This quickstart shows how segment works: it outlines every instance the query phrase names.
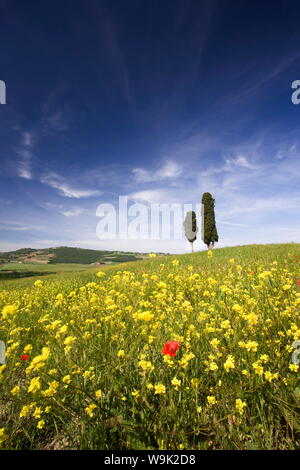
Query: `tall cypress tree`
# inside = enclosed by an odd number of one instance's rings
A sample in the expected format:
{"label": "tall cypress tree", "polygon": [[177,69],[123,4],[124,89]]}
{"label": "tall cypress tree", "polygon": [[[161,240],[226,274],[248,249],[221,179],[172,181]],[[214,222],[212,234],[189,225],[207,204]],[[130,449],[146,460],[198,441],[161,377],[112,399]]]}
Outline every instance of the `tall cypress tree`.
{"label": "tall cypress tree", "polygon": [[196,240],[197,236],[197,232],[198,230],[197,225],[196,214],[194,211],[190,211],[186,213],[186,216],[184,222],[185,235],[188,241],[191,243],[192,251],[193,253],[193,242]]}
{"label": "tall cypress tree", "polygon": [[203,242],[207,245],[208,249],[213,248],[215,242],[218,242],[218,235],[216,226],[214,208],[215,204],[215,200],[213,199],[211,194],[206,192],[202,197],[202,238]]}

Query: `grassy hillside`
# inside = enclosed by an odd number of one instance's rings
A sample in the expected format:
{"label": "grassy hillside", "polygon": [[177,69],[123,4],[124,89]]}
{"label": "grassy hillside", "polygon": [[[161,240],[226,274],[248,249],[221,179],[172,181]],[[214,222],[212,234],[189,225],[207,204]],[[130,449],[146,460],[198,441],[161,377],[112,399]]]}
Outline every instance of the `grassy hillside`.
{"label": "grassy hillside", "polygon": [[99,262],[99,263],[114,262],[119,262],[134,261],[142,258],[138,256],[131,253],[118,253],[110,251],[102,251],[85,249],[77,248],[63,247],[59,247],[54,250],[54,256],[48,261],[53,264],[62,263],[74,263],[89,264]]}
{"label": "grassy hillside", "polygon": [[[16,280],[0,292],[1,338],[8,345],[7,364],[0,369],[0,425],[3,448],[14,449],[82,448],[87,449],[295,449],[300,447],[299,411],[300,407],[299,365],[292,361],[293,343],[300,338],[300,244],[235,247],[186,255],[150,258],[142,261],[78,272],[62,273],[44,277],[38,282],[34,279]],[[175,356],[163,354],[164,344],[175,340]],[[26,360],[20,360],[25,353]]]}
{"label": "grassy hillside", "polygon": [[[31,263],[8,263],[0,266],[0,289],[5,288],[9,285],[15,286],[16,279],[28,285],[32,284],[32,279],[48,276],[53,276],[60,273],[66,273],[71,272],[75,273],[95,267],[84,264],[53,264]],[[20,282],[17,286],[21,286]],[[30,278],[27,283],[27,278]]]}
{"label": "grassy hillside", "polygon": [[90,250],[88,249],[64,247],[59,248],[39,249],[39,250],[28,248],[22,249],[12,252],[0,253],[0,281],[37,276],[39,273],[44,276],[48,274],[70,271],[77,272],[98,265],[110,265],[143,259],[146,255],[138,253]]}
{"label": "grassy hillside", "polygon": [[7,263],[42,264],[66,264],[70,263],[75,264],[91,264],[93,263],[108,264],[118,263],[142,259],[146,255],[139,253],[124,252],[104,250],[93,250],[80,248],[66,247],[57,247],[59,248],[36,249],[26,248],[10,252],[0,252],[0,266]]}

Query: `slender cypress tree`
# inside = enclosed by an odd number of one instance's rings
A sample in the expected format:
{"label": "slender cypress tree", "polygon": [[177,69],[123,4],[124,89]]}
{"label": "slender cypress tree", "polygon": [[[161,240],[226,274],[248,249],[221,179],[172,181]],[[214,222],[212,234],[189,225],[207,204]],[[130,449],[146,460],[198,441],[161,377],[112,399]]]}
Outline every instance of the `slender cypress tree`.
{"label": "slender cypress tree", "polygon": [[191,243],[192,251],[193,253],[193,242],[196,240],[197,236],[197,232],[198,230],[197,225],[196,214],[194,211],[190,211],[186,213],[186,216],[184,222],[185,235],[188,241]]}
{"label": "slender cypress tree", "polygon": [[213,199],[211,194],[206,192],[202,197],[202,239],[209,249],[213,248],[215,242],[218,242],[218,235],[216,226],[214,208],[215,204],[215,200]]}

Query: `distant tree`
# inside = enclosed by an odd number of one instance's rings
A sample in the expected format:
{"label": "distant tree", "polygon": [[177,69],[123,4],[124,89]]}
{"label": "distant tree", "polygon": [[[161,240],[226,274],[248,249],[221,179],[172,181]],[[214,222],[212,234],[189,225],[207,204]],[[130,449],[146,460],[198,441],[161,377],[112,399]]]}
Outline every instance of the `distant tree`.
{"label": "distant tree", "polygon": [[207,192],[202,195],[202,241],[206,244],[208,249],[212,249],[214,247],[214,243],[218,241],[218,235],[216,227],[214,208],[215,204],[215,201],[210,193]]}
{"label": "distant tree", "polygon": [[188,241],[191,243],[192,251],[193,253],[193,242],[196,240],[197,236],[197,232],[198,230],[197,225],[196,214],[194,211],[190,211],[186,213],[186,216],[184,221],[184,225],[185,235]]}

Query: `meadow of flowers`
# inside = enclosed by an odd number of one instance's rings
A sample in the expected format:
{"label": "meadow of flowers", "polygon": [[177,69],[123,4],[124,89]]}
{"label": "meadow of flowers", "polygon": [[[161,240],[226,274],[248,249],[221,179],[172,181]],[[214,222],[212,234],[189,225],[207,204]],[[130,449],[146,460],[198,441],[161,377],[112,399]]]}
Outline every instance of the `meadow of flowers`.
{"label": "meadow of flowers", "polygon": [[300,398],[299,365],[292,360],[293,343],[300,338],[300,244],[239,247],[177,256],[160,257],[150,256],[148,260],[105,269],[99,272],[82,273],[57,280],[53,277],[27,280],[25,286],[18,280],[0,289],[0,339],[6,343],[6,364],[0,367],[0,447],[7,449],[297,449],[300,443],[299,402]]}

